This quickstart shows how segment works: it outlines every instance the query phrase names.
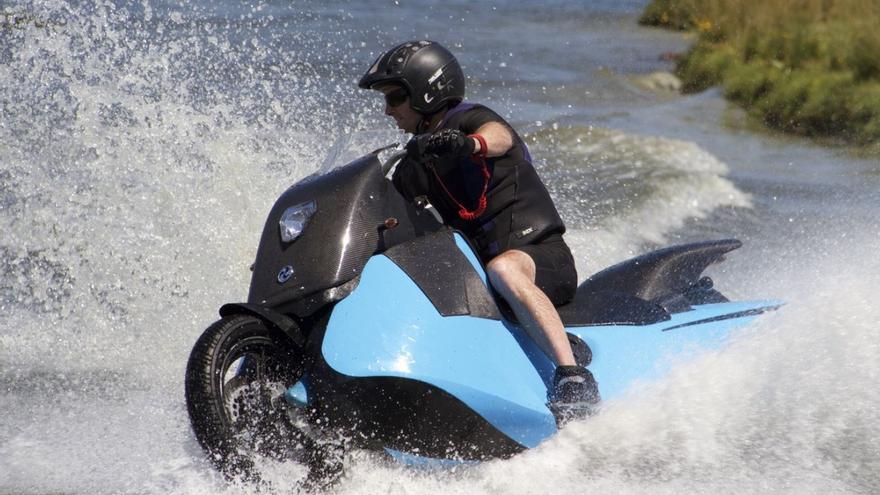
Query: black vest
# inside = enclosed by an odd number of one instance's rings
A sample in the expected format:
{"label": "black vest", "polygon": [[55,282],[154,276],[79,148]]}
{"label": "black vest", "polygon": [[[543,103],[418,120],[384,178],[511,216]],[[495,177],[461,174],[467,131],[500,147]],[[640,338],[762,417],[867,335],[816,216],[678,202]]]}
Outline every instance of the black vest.
{"label": "black vest", "polygon": [[[464,233],[476,246],[483,261],[487,262],[504,251],[525,245],[537,243],[550,234],[565,232],[565,227],[545,187],[534,169],[526,145],[509,124],[492,111],[494,119],[510,128],[515,143],[504,155],[486,160],[491,173],[487,196],[487,208],[479,218],[469,221],[461,219],[458,214],[459,207],[450,196],[470,210],[475,210],[484,184],[481,167],[468,158],[440,160],[432,165],[443,184],[440,184],[432,171],[424,166],[406,159],[399,165],[392,179],[396,187],[409,201],[423,194],[436,209],[446,224]],[[471,132],[476,129],[461,129],[463,118],[468,111],[475,108],[490,110],[482,105],[461,103],[448,111],[438,130],[448,128]]]}

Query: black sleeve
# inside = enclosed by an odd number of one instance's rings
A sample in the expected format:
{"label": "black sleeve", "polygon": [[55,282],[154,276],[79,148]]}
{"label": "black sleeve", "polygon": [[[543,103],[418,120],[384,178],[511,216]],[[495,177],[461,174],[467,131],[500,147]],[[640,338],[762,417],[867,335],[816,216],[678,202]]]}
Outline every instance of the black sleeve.
{"label": "black sleeve", "polygon": [[466,134],[472,134],[476,133],[478,129],[487,123],[492,122],[496,122],[510,128],[506,121],[493,111],[484,107],[477,107],[464,113],[459,124],[459,129]]}
{"label": "black sleeve", "polygon": [[397,166],[392,177],[392,181],[395,187],[404,198],[411,202],[418,196],[427,195],[429,185],[427,172],[424,166],[408,158],[404,158]]}

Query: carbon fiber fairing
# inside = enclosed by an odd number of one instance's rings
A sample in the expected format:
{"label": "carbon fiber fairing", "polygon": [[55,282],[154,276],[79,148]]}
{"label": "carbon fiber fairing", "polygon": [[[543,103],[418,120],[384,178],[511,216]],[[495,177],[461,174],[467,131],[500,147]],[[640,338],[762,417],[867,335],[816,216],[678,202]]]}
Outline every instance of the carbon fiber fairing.
{"label": "carbon fiber fairing", "polygon": [[[358,276],[369,257],[376,251],[380,236],[379,227],[382,223],[384,188],[388,186],[380,170],[380,165],[375,155],[368,155],[322,176],[298,183],[283,193],[272,208],[263,231],[254,268],[248,302],[269,307],[276,307],[305,295],[340,285]],[[282,241],[278,224],[286,208],[314,200],[318,208],[300,237],[288,243]],[[283,282],[279,282],[279,272],[291,266],[293,275]]]}

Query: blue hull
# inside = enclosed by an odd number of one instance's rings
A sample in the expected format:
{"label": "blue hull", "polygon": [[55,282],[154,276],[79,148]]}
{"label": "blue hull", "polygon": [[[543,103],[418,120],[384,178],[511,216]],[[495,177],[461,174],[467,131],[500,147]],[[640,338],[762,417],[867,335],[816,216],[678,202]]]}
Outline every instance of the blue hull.
{"label": "blue hull", "polygon": [[[534,447],[557,432],[555,419],[547,404],[547,393],[555,367],[518,325],[504,321],[468,316],[442,316],[410,277],[383,254],[368,260],[357,289],[335,307],[327,325],[322,346],[323,358],[332,369],[343,375],[360,378],[395,377],[423,382],[444,391],[461,401],[509,438],[526,448]],[[567,330],[583,339],[592,350],[593,358],[589,368],[597,379],[602,399],[607,400],[619,396],[635,382],[656,379],[668,371],[671,357],[688,351],[719,347],[734,329],[748,324],[761,312],[779,306],[775,301],[756,301],[698,305],[689,311],[673,314],[671,319],[650,325],[605,325],[574,327]],[[485,282],[485,272],[457,233],[456,242]]]}

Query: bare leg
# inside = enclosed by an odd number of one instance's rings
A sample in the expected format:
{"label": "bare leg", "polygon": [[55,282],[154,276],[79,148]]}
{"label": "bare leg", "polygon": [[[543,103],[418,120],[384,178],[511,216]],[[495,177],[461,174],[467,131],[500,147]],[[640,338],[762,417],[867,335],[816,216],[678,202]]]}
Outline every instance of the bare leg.
{"label": "bare leg", "polygon": [[492,285],[511,307],[516,316],[531,338],[535,341],[545,354],[553,360],[557,366],[572,366],[576,364],[563,324],[556,309],[545,293],[535,285],[536,268],[533,259],[525,252],[513,249],[505,252],[490,261],[487,267],[488,276]]}

